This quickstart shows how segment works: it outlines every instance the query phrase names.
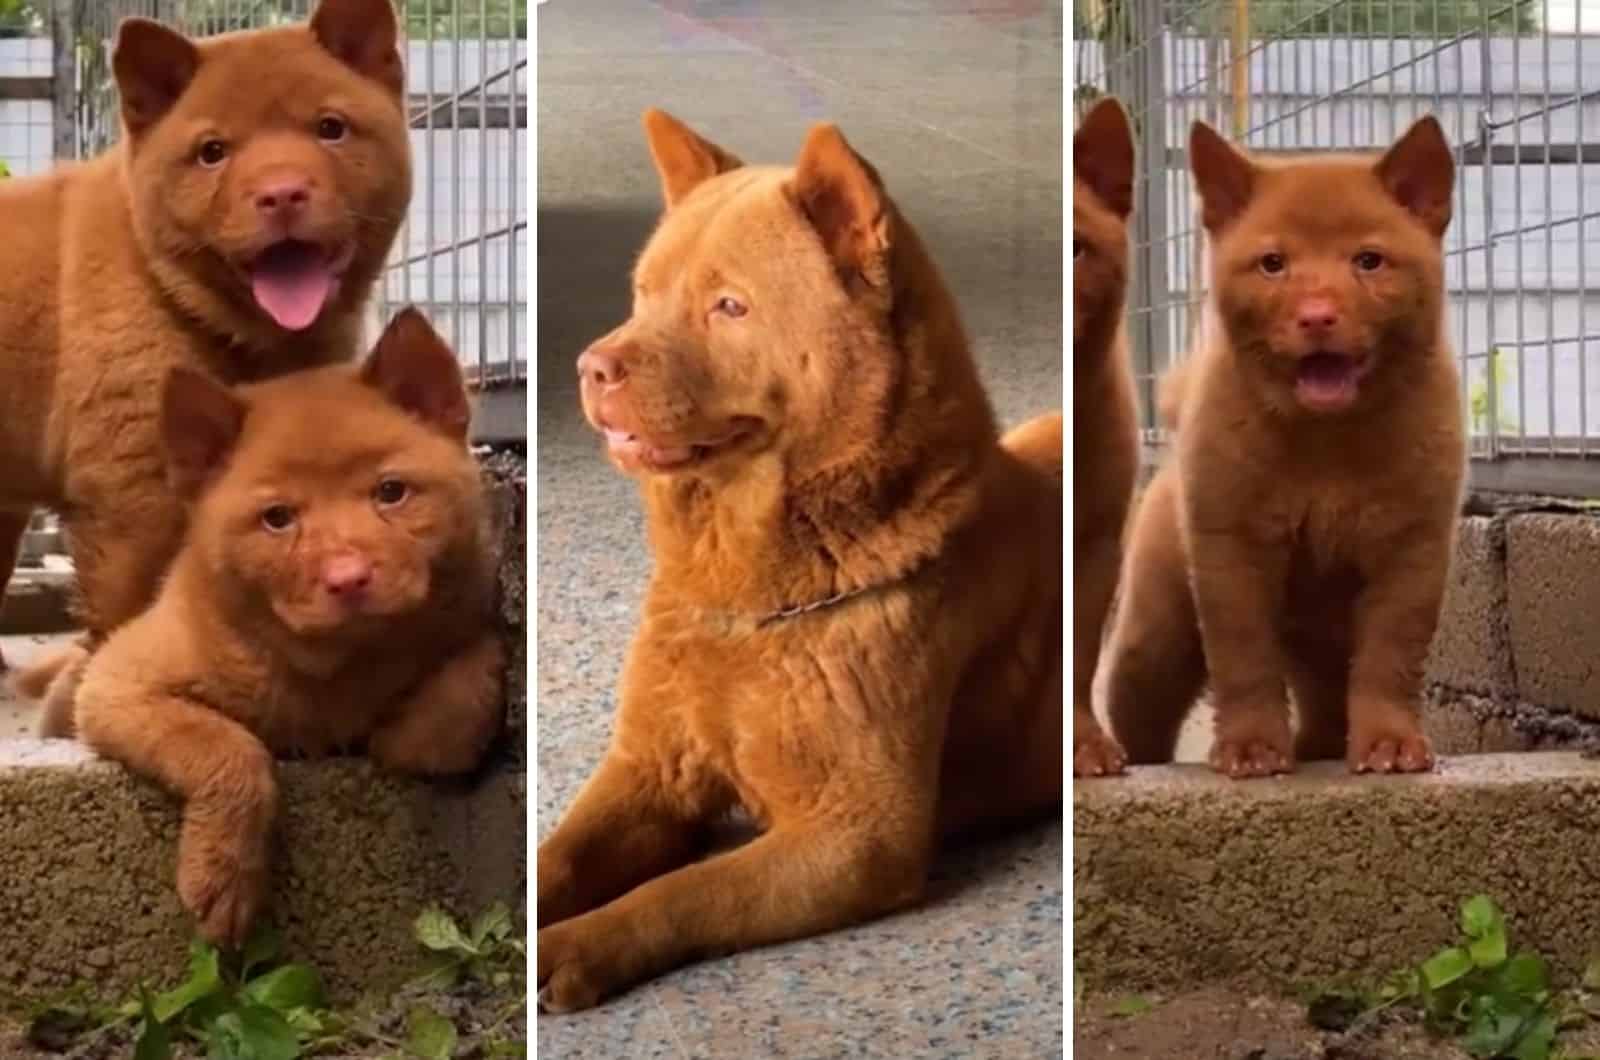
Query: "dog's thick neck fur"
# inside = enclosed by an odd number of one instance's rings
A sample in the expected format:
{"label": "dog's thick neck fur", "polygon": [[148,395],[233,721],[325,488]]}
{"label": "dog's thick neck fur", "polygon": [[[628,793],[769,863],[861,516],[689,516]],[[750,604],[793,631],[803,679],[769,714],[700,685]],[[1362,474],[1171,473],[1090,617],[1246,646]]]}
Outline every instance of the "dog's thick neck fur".
{"label": "dog's thick neck fur", "polygon": [[890,281],[892,296],[881,328],[860,340],[882,344],[881,363],[891,366],[882,387],[861,387],[837,431],[816,448],[817,459],[802,462],[776,452],[753,461],[732,481],[677,475],[647,482],[645,491],[652,542],[658,564],[680,596],[692,592],[690,604],[759,621],[777,610],[813,603],[844,592],[896,584],[935,562],[949,538],[974,516],[980,502],[985,465],[998,453],[997,431],[991,406],[979,382],[964,329],[944,290],[942,278],[912,227],[896,213]]}

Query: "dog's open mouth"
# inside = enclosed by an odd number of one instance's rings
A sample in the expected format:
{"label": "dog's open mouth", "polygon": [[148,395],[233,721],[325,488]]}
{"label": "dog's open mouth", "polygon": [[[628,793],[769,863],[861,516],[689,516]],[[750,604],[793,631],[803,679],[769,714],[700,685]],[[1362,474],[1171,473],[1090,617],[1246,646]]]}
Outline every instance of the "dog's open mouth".
{"label": "dog's open mouth", "polygon": [[1358,396],[1360,384],[1367,372],[1368,358],[1333,352],[1316,352],[1300,358],[1296,364],[1295,387],[1296,398],[1303,406],[1314,411],[1340,411],[1352,405]]}
{"label": "dog's open mouth", "polygon": [[273,244],[251,262],[247,271],[256,303],[280,326],[292,332],[311,327],[338,289],[340,278],[353,256],[353,245],[330,251],[312,242],[290,239]]}
{"label": "dog's open mouth", "polygon": [[655,472],[677,471],[702,462],[737,443],[751,433],[752,426],[744,421],[739,421],[721,436],[709,441],[677,445],[656,445],[636,434],[610,427],[602,427],[608,449],[613,456]]}

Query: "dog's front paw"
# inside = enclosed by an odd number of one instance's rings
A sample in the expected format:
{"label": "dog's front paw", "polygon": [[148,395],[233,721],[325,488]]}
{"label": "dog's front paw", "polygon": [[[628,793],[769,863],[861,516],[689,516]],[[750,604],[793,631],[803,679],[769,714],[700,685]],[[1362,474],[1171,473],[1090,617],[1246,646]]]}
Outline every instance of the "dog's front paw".
{"label": "dog's front paw", "polygon": [[186,823],[180,842],[177,872],[177,888],[182,905],[195,917],[200,935],[220,947],[242,947],[265,900],[268,876],[266,840],[247,831],[230,833],[198,821]]}
{"label": "dog's front paw", "polygon": [[1281,713],[1261,710],[1234,714],[1228,717],[1220,717],[1209,760],[1214,769],[1234,779],[1256,778],[1291,772],[1294,768],[1293,737],[1287,717]]}
{"label": "dog's front paw", "polygon": [[1374,703],[1352,704],[1346,766],[1354,773],[1406,773],[1425,772],[1433,769],[1434,757],[1417,712],[1403,705]]}
{"label": "dog's front paw", "polygon": [[1118,775],[1124,773],[1127,760],[1125,752],[1116,741],[1097,727],[1088,733],[1074,734],[1073,757],[1073,777],[1094,777]]}
{"label": "dog's front paw", "polygon": [[590,933],[585,931],[584,919],[566,921],[539,930],[536,939],[538,984],[538,1007],[540,1012],[567,1013],[592,1007],[600,1002],[613,986],[608,980],[604,958],[597,952],[599,948],[588,941]]}

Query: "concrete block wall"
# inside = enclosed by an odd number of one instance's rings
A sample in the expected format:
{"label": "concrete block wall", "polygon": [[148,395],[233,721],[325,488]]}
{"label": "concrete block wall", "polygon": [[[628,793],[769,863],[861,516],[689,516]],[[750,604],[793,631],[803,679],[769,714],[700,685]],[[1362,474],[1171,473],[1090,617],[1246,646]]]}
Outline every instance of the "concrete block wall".
{"label": "concrete block wall", "polygon": [[1428,727],[1441,752],[1446,754],[1555,748],[1600,741],[1600,519],[1600,515],[1580,507],[1479,504],[1480,512],[1462,519],[1451,582],[1429,664]]}

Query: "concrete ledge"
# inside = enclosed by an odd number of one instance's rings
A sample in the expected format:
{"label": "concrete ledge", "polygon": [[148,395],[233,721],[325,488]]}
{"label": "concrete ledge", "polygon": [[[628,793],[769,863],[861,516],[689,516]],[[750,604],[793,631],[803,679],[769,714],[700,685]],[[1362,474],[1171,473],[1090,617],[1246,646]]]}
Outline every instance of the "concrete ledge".
{"label": "concrete ledge", "polygon": [[[526,777],[519,773],[494,772],[476,784],[427,785],[384,776],[362,760],[279,764],[283,800],[271,913],[291,953],[314,962],[340,997],[392,986],[415,972],[422,957],[410,934],[410,922],[425,904],[439,902],[467,916],[495,897],[520,910],[526,883]],[[4,822],[4,868],[0,875],[0,994],[37,998],[82,981],[110,993],[168,976],[181,968],[193,927],[175,897],[174,873],[179,816],[175,801],[69,741],[0,744],[0,805]]]}
{"label": "concrete ledge", "polygon": [[1418,777],[1354,778],[1333,762],[1306,766],[1290,778],[1233,783],[1198,765],[1135,769],[1128,778],[1073,784],[1074,964],[1090,989],[1167,989],[1219,982],[1251,984],[1271,990],[1363,972],[1380,973],[1426,956],[1454,934],[1459,901],[1477,892],[1491,893],[1511,917],[1516,943],[1535,947],[1570,976],[1600,947],[1600,762],[1569,752],[1473,756],[1447,759],[1436,773]]}
{"label": "concrete ledge", "polygon": [[0,600],[0,635],[53,633],[69,631],[75,627],[71,612],[73,585],[70,577],[43,575],[39,572],[18,570]]}

